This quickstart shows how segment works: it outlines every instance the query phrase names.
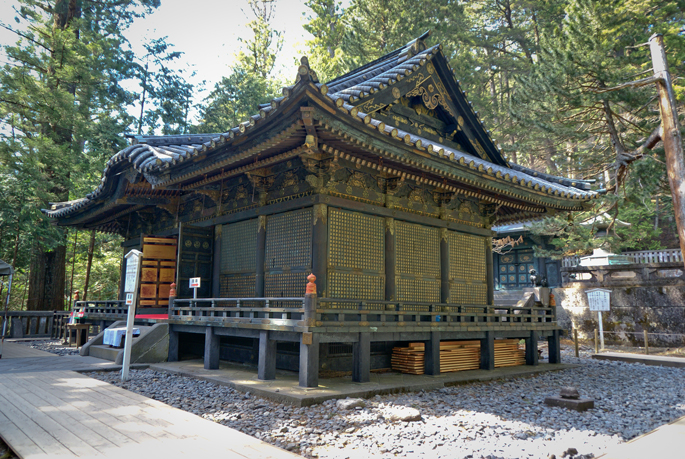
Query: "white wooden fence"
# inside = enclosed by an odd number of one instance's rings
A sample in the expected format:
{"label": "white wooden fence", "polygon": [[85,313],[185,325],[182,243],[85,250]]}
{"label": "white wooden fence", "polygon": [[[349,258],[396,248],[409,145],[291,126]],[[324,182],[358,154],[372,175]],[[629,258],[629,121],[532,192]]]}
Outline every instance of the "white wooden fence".
{"label": "white wooden fence", "polygon": [[[630,252],[624,252],[620,255],[632,256],[635,263],[641,264],[644,263],[656,263],[679,262],[683,262],[682,254],[680,249],[667,249],[663,250],[638,251]],[[564,257],[562,260],[562,267],[571,267],[578,266],[580,262],[580,256],[574,256],[570,257]]]}

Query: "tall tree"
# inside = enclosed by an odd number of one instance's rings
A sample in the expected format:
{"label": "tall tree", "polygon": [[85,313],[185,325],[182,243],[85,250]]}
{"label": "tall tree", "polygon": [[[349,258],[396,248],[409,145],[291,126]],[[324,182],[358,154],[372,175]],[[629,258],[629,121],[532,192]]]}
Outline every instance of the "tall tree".
{"label": "tall tree", "polygon": [[[92,0],[19,0],[16,16],[18,27],[5,26],[17,35],[17,44],[4,47],[7,61],[0,72],[0,118],[5,127],[0,134],[7,138],[10,131],[12,139],[0,145],[0,159],[15,174],[27,173],[35,187],[30,191],[40,198],[40,207],[47,207],[50,201],[67,201],[70,197],[70,191],[84,179],[78,172],[84,170],[92,171],[93,162],[101,164],[122,145],[117,135],[131,122],[124,109],[131,96],[118,84],[128,76],[132,55],[124,49],[125,40],[121,33],[133,20],[159,5],[159,0],[126,0],[115,2],[104,2]],[[34,236],[29,293],[29,309],[64,309],[66,245],[61,231],[51,228],[42,216],[37,216],[30,229]]]}
{"label": "tall tree", "polygon": [[274,0],[250,0],[249,5],[255,18],[247,24],[252,33],[251,37],[242,39],[243,49],[237,54],[235,62],[228,77],[224,77],[215,86],[200,108],[200,123],[193,129],[198,132],[225,132],[259,111],[259,104],[267,102],[277,96],[283,84],[274,74],[275,60],[282,47],[282,37],[280,32],[276,31],[270,23],[273,17]]}
{"label": "tall tree", "polygon": [[304,25],[304,29],[311,34],[313,38],[305,43],[310,64],[317,74],[321,81],[328,81],[345,73],[350,70],[350,62],[342,48],[346,30],[346,11],[342,8],[340,0],[309,0],[304,4],[312,11],[308,18],[308,23]]}
{"label": "tall tree", "polygon": [[133,70],[139,82],[140,90],[138,101],[140,107],[136,125],[138,134],[146,133],[153,134],[160,130],[163,135],[187,133],[188,127],[188,112],[194,88],[186,79],[186,71],[173,69],[172,66],[184,53],[174,50],[172,45],[168,43],[166,37],[151,40],[143,45],[146,53],[136,63]]}

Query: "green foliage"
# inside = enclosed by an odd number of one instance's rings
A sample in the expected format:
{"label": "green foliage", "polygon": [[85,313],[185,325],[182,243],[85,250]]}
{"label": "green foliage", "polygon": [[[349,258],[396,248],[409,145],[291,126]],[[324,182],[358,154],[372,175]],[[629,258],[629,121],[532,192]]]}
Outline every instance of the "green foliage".
{"label": "green foliage", "polygon": [[200,108],[200,122],[192,130],[201,133],[220,133],[234,127],[259,111],[259,104],[266,103],[277,96],[284,84],[274,76],[274,65],[276,57],[282,46],[282,38],[279,32],[272,28],[269,22],[272,18],[273,8],[273,0],[250,0],[250,6],[256,18],[248,23],[253,35],[250,39],[241,39],[244,47],[236,57],[236,63],[232,66],[230,75],[217,83]]}
{"label": "green foliage", "polygon": [[186,81],[185,72],[172,70],[169,66],[184,53],[172,50],[172,45],[166,42],[166,38],[154,39],[144,45],[146,52],[140,62],[136,62],[133,67],[133,74],[139,80],[140,92],[138,99],[140,106],[140,113],[136,122],[138,134],[142,134],[144,129],[150,134],[160,133],[166,135],[187,133],[189,129],[188,116],[194,86]]}
{"label": "green foliage", "polygon": [[321,82],[329,81],[350,71],[351,67],[341,47],[344,39],[346,30],[345,19],[345,12],[342,8],[340,2],[335,0],[309,0],[304,4],[312,10],[313,15],[308,16],[309,22],[304,25],[305,30],[312,35],[313,39],[306,42],[309,51],[305,53],[308,57],[311,66],[316,72]]}
{"label": "green foliage", "polygon": [[[133,55],[127,48],[122,32],[130,23],[158,6],[159,0],[128,0],[120,2],[20,0],[16,8],[16,26],[2,25],[16,34],[17,42],[3,47],[6,59],[0,70],[0,192],[3,198],[0,202],[0,256],[14,262],[20,277],[26,274],[30,262],[28,254],[42,254],[65,245],[64,232],[51,224],[40,211],[54,201],[64,201],[80,197],[91,191],[99,181],[105,161],[125,145],[121,135],[132,121],[126,110],[135,97],[122,85],[133,73]],[[62,283],[49,290],[59,297],[46,299],[48,307],[61,305]],[[65,270],[63,266],[45,266],[37,259],[36,267],[57,272]]]}
{"label": "green foliage", "polygon": [[257,74],[241,66],[233,66],[231,76],[221,78],[205,101],[206,105],[201,108],[201,124],[196,128],[198,132],[214,133],[225,132],[257,112],[259,104],[269,102],[275,95],[275,89],[271,83]]}
{"label": "green foliage", "polygon": [[[345,11],[333,0],[312,0],[307,5],[313,10],[306,28],[315,38],[308,43],[310,60],[317,72],[329,79],[379,57],[403,45],[426,30],[431,30],[430,43],[441,43],[461,85],[509,159],[517,163],[550,173],[575,178],[598,179],[598,186],[615,186],[616,165],[624,165],[619,171],[620,186],[616,196],[610,196],[590,211],[572,217],[572,225],[565,216],[550,221],[546,234],[559,234],[559,253],[584,253],[601,244],[612,244],[615,248],[647,248],[657,245],[658,235],[653,229],[656,196],[662,196],[660,213],[672,211],[663,205],[670,203],[662,149],[648,150],[641,161],[633,161],[631,156],[660,121],[653,86],[602,93],[597,91],[646,76],[651,64],[648,47],[638,47],[657,31],[664,34],[672,73],[676,76],[685,72],[685,37],[681,32],[685,23],[685,2],[680,0],[666,3],[656,0],[553,0],[541,2],[515,2],[498,0],[398,2],[374,0],[353,0]],[[628,233],[619,229],[605,241],[594,240],[594,233],[576,223],[604,211],[634,225]],[[685,92],[681,80],[676,80],[676,93],[681,100]]]}

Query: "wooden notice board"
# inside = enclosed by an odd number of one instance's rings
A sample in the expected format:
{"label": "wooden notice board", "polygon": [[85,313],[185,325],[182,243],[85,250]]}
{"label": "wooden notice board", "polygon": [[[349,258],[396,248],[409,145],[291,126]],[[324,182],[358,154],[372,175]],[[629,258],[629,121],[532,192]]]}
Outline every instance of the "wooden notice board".
{"label": "wooden notice board", "polygon": [[177,251],[177,238],[163,238],[150,236],[143,238],[141,277],[139,300],[140,307],[157,307],[168,306],[168,302],[170,286],[175,280]]}

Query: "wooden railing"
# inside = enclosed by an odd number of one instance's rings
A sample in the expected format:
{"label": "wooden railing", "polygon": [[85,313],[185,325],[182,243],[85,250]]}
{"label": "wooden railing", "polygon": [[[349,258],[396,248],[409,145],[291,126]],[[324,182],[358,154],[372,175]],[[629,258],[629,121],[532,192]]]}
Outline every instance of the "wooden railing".
{"label": "wooden railing", "polygon": [[433,324],[449,327],[463,327],[472,324],[501,323],[516,324],[546,323],[553,324],[556,320],[555,307],[532,306],[526,307],[512,306],[466,305],[443,303],[372,301],[347,300],[322,298],[317,300],[320,305],[333,304],[332,308],[318,307],[316,311],[316,326],[328,327],[349,325],[379,327],[400,326],[411,323],[417,325]]}
{"label": "wooden railing", "polygon": [[656,263],[683,262],[682,254],[680,249],[670,249],[666,250],[641,251],[629,252],[623,253],[633,257],[635,263]]}
{"label": "wooden railing", "polygon": [[287,326],[291,327],[304,326],[304,298],[213,298],[191,299],[178,299],[170,300],[169,319],[179,321],[201,323],[219,322],[226,325],[243,325],[250,328],[257,325]]}
{"label": "wooden railing", "polygon": [[0,313],[0,333],[5,329],[7,338],[64,338],[65,334],[65,325],[68,320],[70,312],[66,311],[7,311],[7,318],[8,322],[7,327],[3,329],[5,313]]}
{"label": "wooden railing", "polygon": [[74,310],[83,312],[86,317],[96,314],[101,315],[97,318],[105,318],[118,319],[126,317],[128,310],[124,300],[109,300],[105,301],[77,301],[74,306]]}
{"label": "wooden railing", "polygon": [[206,299],[176,299],[170,302],[169,317],[171,322],[199,325],[204,324],[213,324],[222,326],[270,329],[274,327],[340,327],[342,332],[344,327],[381,327],[386,331],[394,326],[399,328],[409,325],[435,325],[448,328],[463,328],[479,325],[499,324],[503,327],[523,326],[534,324],[547,324],[554,325],[556,321],[555,308],[541,306],[532,302],[523,307],[517,306],[465,305],[445,303],[402,302],[323,298],[316,299],[310,310],[304,298],[210,298]]}
{"label": "wooden railing", "polygon": [[[683,262],[682,254],[680,249],[665,249],[663,250],[637,251],[625,252],[621,254],[633,258],[633,263],[637,264],[660,263]],[[580,266],[580,256],[572,256],[562,258],[562,267],[568,268],[573,267]]]}

